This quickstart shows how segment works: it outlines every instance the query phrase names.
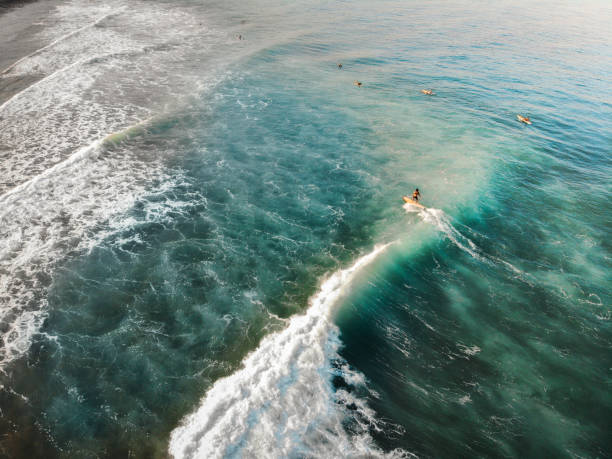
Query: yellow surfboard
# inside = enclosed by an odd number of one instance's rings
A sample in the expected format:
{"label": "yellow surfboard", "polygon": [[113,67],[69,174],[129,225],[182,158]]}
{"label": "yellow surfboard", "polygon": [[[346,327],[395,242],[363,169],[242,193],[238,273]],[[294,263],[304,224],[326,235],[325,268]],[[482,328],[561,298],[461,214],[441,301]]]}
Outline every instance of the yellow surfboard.
{"label": "yellow surfboard", "polygon": [[532,123],[529,118],[521,116],[522,115],[517,115],[517,118],[520,122],[531,125]]}
{"label": "yellow surfboard", "polygon": [[402,198],[405,203],[419,207],[425,209],[426,207],[414,200],[406,196],[403,196]]}

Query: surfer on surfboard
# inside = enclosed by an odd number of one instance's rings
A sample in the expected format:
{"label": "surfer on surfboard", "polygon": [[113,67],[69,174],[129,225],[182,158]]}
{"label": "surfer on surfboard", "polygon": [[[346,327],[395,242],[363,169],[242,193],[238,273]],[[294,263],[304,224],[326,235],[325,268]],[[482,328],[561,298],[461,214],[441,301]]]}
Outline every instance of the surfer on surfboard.
{"label": "surfer on surfboard", "polygon": [[418,202],[419,198],[421,194],[418,188],[416,188],[412,195],[412,197],[405,196],[401,197],[406,204],[410,204],[421,208],[425,208],[425,206],[424,206]]}

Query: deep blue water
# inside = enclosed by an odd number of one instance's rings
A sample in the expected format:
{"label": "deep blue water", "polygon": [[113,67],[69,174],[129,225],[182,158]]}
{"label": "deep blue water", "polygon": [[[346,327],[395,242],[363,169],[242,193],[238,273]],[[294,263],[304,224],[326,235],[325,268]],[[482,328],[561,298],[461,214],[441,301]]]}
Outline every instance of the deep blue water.
{"label": "deep blue water", "polygon": [[[607,457],[612,453],[611,342],[612,113],[610,7],[606,2],[569,3],[485,2],[295,2],[266,2],[157,2],[98,5],[76,1],[54,12],[40,46],[59,40],[4,74],[3,78],[43,78],[0,108],[6,158],[1,264],[3,350],[0,399],[3,454],[10,457],[354,457],[360,455],[406,457]],[[401,196],[419,186],[426,211],[402,206]],[[530,116],[533,125],[519,124],[516,114]],[[31,126],[23,121],[27,115],[39,121]]]}

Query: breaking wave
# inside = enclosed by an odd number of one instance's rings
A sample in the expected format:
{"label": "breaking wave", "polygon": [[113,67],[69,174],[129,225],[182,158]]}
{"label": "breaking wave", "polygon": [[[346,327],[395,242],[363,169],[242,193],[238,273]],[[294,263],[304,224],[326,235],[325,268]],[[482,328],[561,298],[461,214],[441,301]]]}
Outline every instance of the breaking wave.
{"label": "breaking wave", "polygon": [[[216,381],[194,413],[186,417],[172,433],[169,448],[170,454],[175,457],[225,457],[229,456],[258,457],[353,457],[357,456],[380,457],[406,457],[408,453],[398,450],[386,454],[375,446],[369,434],[370,430],[393,429],[398,427],[385,425],[376,418],[364,399],[355,395],[355,388],[365,389],[364,376],[352,370],[339,356],[339,332],[329,316],[339,298],[347,293],[354,278],[363,268],[372,262],[387,248],[389,244],[377,247],[350,267],[336,272],[324,281],[305,314],[293,317],[285,329],[264,338],[257,349],[246,358],[241,369],[228,377]],[[344,388],[335,388],[331,381],[334,376],[342,378]]]}

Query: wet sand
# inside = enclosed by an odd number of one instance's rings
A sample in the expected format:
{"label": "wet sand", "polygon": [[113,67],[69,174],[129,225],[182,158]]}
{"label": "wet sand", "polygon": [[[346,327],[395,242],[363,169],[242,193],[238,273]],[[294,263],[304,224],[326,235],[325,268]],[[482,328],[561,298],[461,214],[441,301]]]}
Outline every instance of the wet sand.
{"label": "wet sand", "polygon": [[45,75],[11,76],[7,70],[20,59],[48,44],[51,39],[46,42],[41,40],[39,32],[48,24],[50,11],[57,5],[61,3],[61,0],[49,0],[29,1],[20,0],[16,1],[0,1],[0,105],[14,95],[43,77]]}

